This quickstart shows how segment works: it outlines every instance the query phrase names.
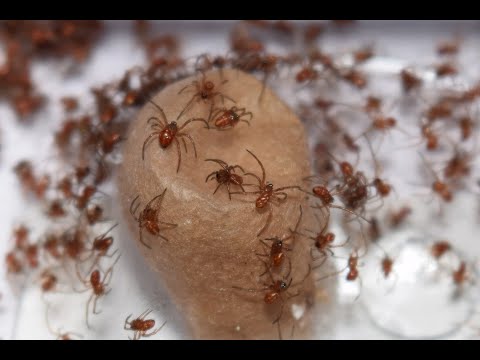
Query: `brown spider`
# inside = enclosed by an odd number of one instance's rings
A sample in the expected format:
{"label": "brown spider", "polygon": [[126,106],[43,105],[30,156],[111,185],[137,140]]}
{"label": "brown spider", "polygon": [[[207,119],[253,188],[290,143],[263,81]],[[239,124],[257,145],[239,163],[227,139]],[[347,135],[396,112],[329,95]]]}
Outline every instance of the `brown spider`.
{"label": "brown spider", "polygon": [[177,138],[181,138],[186,152],[188,152],[186,143],[183,137],[187,137],[192,143],[196,159],[197,157],[197,152],[193,138],[188,134],[181,132],[189,123],[196,121],[204,122],[209,129],[208,123],[205,119],[197,118],[190,119],[181,126],[179,128],[176,122],[171,122],[169,123],[162,108],[153,102],[149,101],[160,111],[162,118],[161,120],[156,117],[152,117],[146,122],[149,123],[152,121],[156,122],[150,126],[153,131],[144,142],[142,152],[142,160],[144,160],[145,149],[147,145],[154,137],[158,137],[159,144],[164,149],[170,146],[170,145],[174,140],[176,145],[178,154],[177,174],[179,170],[181,162],[181,153],[180,144]]}
{"label": "brown spider", "polygon": [[137,318],[130,321],[129,320],[132,315],[131,313],[125,320],[124,329],[134,331],[133,340],[138,340],[142,337],[148,337],[152,336],[156,334],[163,328],[166,323],[166,321],[158,328],[149,333],[146,332],[151,329],[155,326],[155,320],[151,319],[145,320],[145,317],[150,314],[153,310],[147,310]]}
{"label": "brown spider", "polygon": [[243,178],[239,175],[235,174],[235,168],[239,168],[244,174],[245,172],[241,166],[237,165],[232,166],[223,161],[219,159],[207,159],[204,161],[212,161],[217,163],[223,168],[213,172],[206,177],[206,182],[214,178],[218,181],[218,185],[213,193],[214,195],[221,185],[226,185],[230,201],[231,197],[230,186],[231,184],[239,186],[244,193],[245,191],[242,185],[243,185]]}
{"label": "brown spider", "polygon": [[[132,202],[130,208],[130,212],[134,218],[139,224],[139,238],[141,243],[148,248],[151,249],[151,247],[143,241],[142,233],[142,229],[145,228],[150,234],[161,238],[168,242],[167,238],[160,234],[160,225],[165,225],[165,229],[169,229],[177,227],[177,224],[169,223],[161,221],[158,218],[161,203],[164,197],[167,188],[161,194],[155,197],[149,201],[141,212],[139,218],[135,214],[140,204],[133,208],[135,204],[139,197],[138,195]],[[153,207],[153,205],[157,200],[159,201]]]}
{"label": "brown spider", "polygon": [[[261,274],[260,277],[267,273],[271,268],[278,269],[284,264],[285,259],[289,260],[288,261],[289,267],[289,273],[291,270],[291,261],[288,257],[286,251],[293,251],[293,242],[299,226],[303,215],[303,211],[300,205],[300,215],[297,221],[294,229],[290,229],[290,234],[281,238],[277,236],[271,238],[267,238],[259,241],[270,251],[268,252],[260,253],[256,253],[257,256],[262,257],[268,257],[268,266],[264,273]],[[272,241],[271,245],[265,242],[267,241]],[[292,240],[290,243],[286,244],[291,238]]]}
{"label": "brown spider", "polygon": [[[300,186],[288,186],[275,189],[272,183],[266,181],[266,174],[265,169],[262,163],[252,152],[247,149],[246,151],[253,156],[258,163],[262,170],[262,180],[256,174],[250,173],[245,173],[245,175],[249,175],[253,176],[258,180],[259,186],[259,190],[252,192],[242,192],[245,194],[259,194],[257,199],[255,205],[257,209],[262,209],[268,206],[269,215],[265,224],[256,236],[260,236],[268,226],[270,222],[273,215],[273,211],[271,205],[274,200],[283,201],[287,199],[288,195],[282,190],[290,189],[294,189],[301,190]],[[241,193],[235,192],[231,194],[243,194]]]}
{"label": "brown spider", "polygon": [[[215,84],[211,81],[206,79],[205,75],[202,71],[202,79],[200,83],[197,79],[190,84],[181,89],[177,94],[180,94],[189,88],[194,88],[195,92],[184,108],[177,117],[177,120],[190,108],[195,100],[199,101],[208,102],[210,103],[210,110],[208,119],[210,120],[215,102],[216,96],[220,97],[223,104],[225,98],[229,100],[234,103],[236,103],[236,101],[219,91],[215,91]],[[221,85],[225,84],[229,80],[224,80],[219,84]]]}
{"label": "brown spider", "polygon": [[79,279],[86,287],[86,289],[80,291],[76,290],[78,292],[85,292],[90,290],[92,292],[86,305],[86,323],[88,328],[90,328],[88,318],[90,305],[93,299],[93,314],[98,314],[101,312],[96,310],[98,298],[106,295],[112,290],[107,288],[111,280],[113,272],[113,268],[116,263],[119,260],[120,254],[109,268],[108,268],[103,277],[103,280],[101,280],[101,272],[97,269],[92,272],[91,273],[88,280],[83,278],[79,270],[78,266],[76,267],[77,275]]}
{"label": "brown spider", "polygon": [[265,304],[270,305],[280,303],[281,305],[279,313],[272,323],[273,324],[277,323],[280,337],[281,339],[280,326],[279,322],[280,322],[285,304],[289,300],[294,297],[298,296],[302,293],[298,291],[294,294],[289,293],[289,289],[303,284],[311,272],[311,265],[308,266],[308,271],[301,281],[292,284],[293,277],[290,277],[290,271],[281,279],[275,279],[272,274],[266,262],[264,262],[268,274],[270,279],[270,283],[264,283],[264,288],[244,288],[237,286],[232,286],[233,289],[242,290],[250,292],[265,292],[263,300]]}
{"label": "brown spider", "polygon": [[[229,109],[225,108],[219,108],[215,109],[211,116],[214,120],[215,127],[219,130],[224,130],[231,129],[236,126],[240,122],[246,122],[250,127],[250,122],[254,115],[250,112],[246,112],[246,108],[238,108],[234,106]],[[249,120],[240,119],[245,116],[250,116]]]}

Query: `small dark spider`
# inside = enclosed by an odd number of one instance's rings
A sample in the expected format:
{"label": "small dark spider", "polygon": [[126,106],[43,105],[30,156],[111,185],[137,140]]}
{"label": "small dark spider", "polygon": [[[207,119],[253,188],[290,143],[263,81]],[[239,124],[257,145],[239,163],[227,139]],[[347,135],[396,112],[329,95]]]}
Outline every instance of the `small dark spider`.
{"label": "small dark spider", "polygon": [[239,175],[235,173],[235,168],[239,168],[243,173],[245,173],[244,169],[238,165],[230,166],[225,162],[219,159],[207,159],[204,161],[212,161],[217,163],[223,168],[213,172],[207,176],[205,182],[206,182],[214,178],[218,181],[218,185],[213,193],[214,195],[222,184],[226,185],[230,201],[231,197],[230,186],[231,184],[238,185],[244,193],[243,182],[243,178]]}
{"label": "small dark spider", "polygon": [[176,145],[178,154],[177,174],[179,170],[181,162],[181,153],[180,144],[177,138],[181,138],[186,152],[188,151],[184,137],[187,137],[192,143],[194,150],[195,158],[197,158],[197,153],[194,140],[189,134],[180,132],[190,123],[196,121],[204,122],[209,129],[208,123],[205,119],[197,118],[190,119],[181,126],[179,128],[176,122],[171,122],[169,123],[162,108],[161,108],[156,104],[150,101],[160,112],[162,118],[161,120],[156,117],[152,117],[146,122],[154,121],[155,123],[151,125],[152,133],[148,136],[144,142],[142,152],[142,160],[144,160],[145,149],[147,145],[154,137],[158,137],[159,144],[164,149],[170,146],[170,145],[174,140]]}
{"label": "small dark spider", "polygon": [[[180,90],[178,94],[180,94],[189,88],[194,88],[195,92],[184,108],[177,117],[177,120],[191,107],[195,100],[199,101],[208,102],[210,103],[210,108],[209,115],[208,119],[210,120],[213,110],[215,102],[215,99],[218,95],[221,99],[223,105],[225,98],[229,100],[234,103],[236,103],[236,101],[219,91],[215,91],[215,84],[211,81],[206,79],[205,75],[202,71],[202,80],[200,81],[196,80],[191,83]],[[225,84],[229,80],[224,80],[219,84],[221,85]]]}
{"label": "small dark spider", "polygon": [[[130,212],[134,218],[139,224],[139,238],[141,243],[148,248],[151,249],[151,247],[143,241],[142,233],[142,229],[145,228],[150,234],[161,238],[168,242],[167,238],[160,234],[160,225],[165,225],[164,229],[169,229],[177,227],[177,224],[169,223],[161,221],[158,219],[160,208],[161,203],[164,197],[167,188],[161,194],[155,197],[148,202],[138,217],[135,214],[140,204],[133,208],[135,204],[139,197],[138,195],[132,202],[130,208]],[[155,206],[151,205],[155,203]]]}

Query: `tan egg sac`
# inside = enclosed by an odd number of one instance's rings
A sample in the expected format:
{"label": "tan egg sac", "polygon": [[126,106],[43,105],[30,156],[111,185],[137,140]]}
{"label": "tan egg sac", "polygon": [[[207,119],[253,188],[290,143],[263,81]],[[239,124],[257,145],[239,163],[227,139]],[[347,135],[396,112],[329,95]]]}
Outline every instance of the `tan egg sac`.
{"label": "tan egg sac", "polygon": [[[300,205],[304,211],[298,230],[309,234],[305,229],[320,230],[323,224],[317,224],[305,194],[297,189],[285,189],[289,197],[258,210],[254,204],[259,194],[232,194],[230,201],[225,184],[213,193],[218,184],[214,175],[207,183],[206,176],[221,169],[220,165],[204,159],[220,159],[231,165],[241,165],[245,172],[251,172],[261,178],[263,174],[258,163],[245,149],[252,151],[265,166],[266,180],[272,182],[275,188],[290,186],[306,186],[302,179],[310,174],[309,158],[303,126],[291,110],[268,88],[259,102],[263,84],[250,75],[234,70],[206,73],[206,79],[215,83],[214,91],[226,95],[222,106],[222,97],[218,94],[213,97],[216,106],[244,108],[253,114],[249,125],[240,121],[233,129],[218,132],[212,119],[208,130],[203,122],[191,122],[180,132],[190,135],[195,143],[198,155],[196,159],[192,142],[185,136],[187,151],[181,137],[177,148],[175,140],[166,148],[161,148],[157,134],[146,146],[144,160],[142,160],[142,146],[152,131],[159,131],[164,126],[150,127],[156,120],[147,121],[153,116],[163,123],[163,118],[158,108],[150,103],[141,110],[130,128],[124,150],[124,157],[118,179],[124,214],[130,225],[134,240],[150,265],[159,273],[169,293],[189,323],[195,339],[278,339],[280,329],[282,338],[302,338],[308,336],[315,292],[312,267],[320,262],[312,262],[311,248],[313,241],[303,236],[296,236],[285,241],[285,258],[280,268],[266,267],[272,241],[263,239],[275,237],[288,237],[300,218]],[[154,98],[153,102],[163,109],[168,122],[176,121],[179,127],[190,118],[209,118],[210,102],[196,97],[191,105],[177,121],[177,117],[197,91],[195,86],[186,87],[196,80],[202,86],[202,75],[185,79],[166,88]],[[151,249],[139,242],[139,224],[130,213],[129,209],[135,197],[140,196],[134,205],[140,204],[135,214],[138,218],[149,201],[166,190],[163,200],[151,202],[151,207],[158,210],[158,220],[178,226],[160,225],[160,236],[150,235],[151,223],[141,229],[143,240]],[[246,193],[259,191],[258,180],[236,168],[236,174],[242,176]],[[273,212],[272,220],[260,237],[256,236],[267,221],[270,206]],[[181,166],[177,174],[178,149],[181,151]],[[241,192],[241,187],[231,184],[231,192]],[[333,277],[321,283],[324,288],[333,281]],[[282,280],[290,287],[284,290],[279,288]],[[266,303],[266,296],[275,301],[271,304]],[[322,266],[323,274],[331,271]],[[281,326],[273,322],[278,319]]]}

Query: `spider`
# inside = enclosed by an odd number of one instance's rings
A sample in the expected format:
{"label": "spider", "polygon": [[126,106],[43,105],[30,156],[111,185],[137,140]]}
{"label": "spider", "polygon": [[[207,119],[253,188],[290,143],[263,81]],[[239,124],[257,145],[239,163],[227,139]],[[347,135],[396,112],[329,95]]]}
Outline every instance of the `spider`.
{"label": "spider", "polygon": [[[135,214],[140,204],[138,204],[134,209],[134,205],[140,196],[137,196],[132,202],[130,208],[130,212],[139,225],[139,238],[141,243],[148,248],[151,249],[151,246],[147,244],[143,241],[142,233],[142,229],[145,228],[150,234],[161,238],[168,242],[168,240],[166,237],[160,234],[160,225],[164,225],[165,229],[169,229],[177,227],[177,224],[169,223],[158,220],[160,206],[164,196],[167,189],[166,189],[159,195],[158,195],[148,202],[138,217]],[[154,203],[158,200],[158,201],[155,205]]]}
{"label": "spider", "polygon": [[[282,187],[275,189],[272,183],[266,181],[266,174],[265,169],[262,163],[252,152],[247,149],[246,151],[253,156],[258,163],[262,170],[262,180],[256,174],[250,173],[245,173],[245,175],[249,175],[253,176],[258,180],[259,186],[259,190],[252,192],[243,192],[243,194],[257,194],[259,195],[256,201],[255,205],[257,209],[261,209],[268,206],[269,215],[268,215],[266,223],[258,233],[257,236],[260,236],[268,226],[270,222],[273,215],[273,211],[271,205],[274,200],[279,201],[283,201],[287,199],[288,195],[282,190],[290,189],[294,189],[301,190],[300,186],[290,186]],[[234,194],[242,194],[238,192],[233,193]]]}
{"label": "spider", "polygon": [[[199,101],[208,102],[210,103],[209,120],[211,119],[216,96],[220,97],[223,104],[225,98],[229,100],[234,103],[236,103],[236,101],[219,91],[215,91],[215,84],[211,81],[206,79],[205,75],[202,71],[202,81],[195,80],[190,84],[181,89],[178,93],[179,94],[183,93],[187,88],[192,88],[196,91],[192,97],[188,102],[184,108],[177,117],[177,120],[190,108],[195,100]],[[229,80],[224,80],[219,84],[221,85],[225,84]]]}
{"label": "spider", "polygon": [[[250,127],[250,121],[252,120],[253,116],[252,112],[247,112],[245,108],[238,108],[234,106],[229,109],[225,108],[219,108],[215,109],[211,116],[214,120],[215,127],[219,130],[224,130],[231,129],[236,126],[240,122],[246,122]],[[249,120],[243,119],[241,118],[245,116],[249,116]]]}
{"label": "spider", "polygon": [[134,331],[133,340],[138,340],[142,337],[148,337],[152,336],[156,334],[163,328],[166,323],[166,321],[158,328],[149,333],[146,332],[151,329],[155,326],[155,320],[151,319],[145,320],[146,316],[150,314],[153,310],[147,310],[142,313],[139,317],[130,321],[129,320],[132,315],[131,313],[125,320],[124,329]]}
{"label": "spider", "polygon": [[192,143],[196,159],[197,157],[197,152],[193,138],[188,134],[181,132],[189,123],[196,121],[204,122],[209,129],[208,121],[200,118],[193,118],[186,121],[182,126],[178,127],[177,122],[171,122],[169,123],[162,108],[153,102],[149,101],[160,111],[162,118],[161,120],[156,117],[151,117],[146,123],[155,122],[151,126],[152,131],[144,142],[142,152],[142,160],[144,160],[145,149],[147,145],[154,137],[158,137],[159,144],[164,149],[170,146],[170,145],[174,140],[175,142],[178,154],[177,174],[179,170],[181,162],[181,153],[180,144],[178,138],[181,138],[186,152],[188,152],[186,143],[183,137],[187,137]]}
{"label": "spider", "polygon": [[235,168],[239,168],[243,173],[245,173],[244,169],[238,165],[231,166],[222,160],[218,159],[207,159],[204,161],[212,161],[217,163],[223,168],[213,172],[207,176],[205,182],[214,178],[218,181],[218,185],[213,193],[214,195],[221,185],[226,185],[230,201],[231,197],[230,186],[231,184],[238,185],[244,193],[243,182],[243,178],[239,175],[235,174]]}

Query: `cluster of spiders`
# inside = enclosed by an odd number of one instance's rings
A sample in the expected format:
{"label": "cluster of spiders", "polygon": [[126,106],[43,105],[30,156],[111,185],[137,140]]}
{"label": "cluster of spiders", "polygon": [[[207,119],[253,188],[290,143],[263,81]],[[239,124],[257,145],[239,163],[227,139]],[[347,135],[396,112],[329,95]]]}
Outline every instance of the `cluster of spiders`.
{"label": "cluster of spiders", "polygon": [[[133,28],[148,62],[128,70],[116,80],[91,89],[93,105],[84,111],[80,99],[66,94],[61,98],[62,122],[53,136],[63,164],[62,171],[38,172],[39,164],[23,159],[13,169],[28,200],[39,205],[51,226],[40,236],[30,237],[27,224],[16,224],[12,238],[13,247],[6,253],[5,262],[9,278],[21,282],[34,272],[45,297],[80,286],[91,294],[86,307],[87,315],[98,312],[98,300],[108,293],[118,254],[110,249],[113,242],[110,226],[104,227],[109,218],[102,187],[108,184],[134,111],[150,102],[157,114],[146,121],[151,130],[144,140],[141,157],[145,161],[156,155],[148,145],[157,138],[162,152],[177,152],[176,172],[180,172],[183,148],[187,153],[187,142],[191,142],[195,159],[198,155],[194,137],[188,130],[201,123],[210,131],[234,131],[241,122],[250,125],[254,115],[223,91],[225,69],[238,69],[256,76],[264,82],[257,100],[262,101],[266,85],[277,79],[289,78],[295,92],[308,92],[308,100],[292,101],[293,107],[314,139],[312,145],[313,173],[301,183],[274,185],[268,181],[264,165],[254,152],[247,150],[260,169],[252,171],[241,164],[231,164],[225,159],[205,159],[206,163],[219,167],[205,172],[207,190],[217,197],[222,186],[226,189],[229,201],[251,199],[251,206],[266,220],[257,232],[259,250],[254,254],[265,269],[257,275],[264,286],[259,288],[234,287],[238,290],[264,293],[265,304],[281,304],[273,322],[279,324],[285,305],[305,279],[329,259],[342,263],[338,270],[315,278],[319,284],[328,277],[346,273],[345,281],[361,281],[360,262],[371,246],[379,246],[383,236],[409,226],[416,209],[410,204],[399,204],[395,178],[387,176],[388,168],[383,166],[394,162],[393,151],[381,151],[395,130],[403,138],[403,149],[414,149],[419,166],[411,173],[424,172],[422,187],[431,198],[438,200],[440,218],[462,193],[477,194],[478,185],[475,176],[476,146],[480,82],[470,79],[463,87],[456,84],[464,71],[460,57],[463,41],[458,37],[442,41],[435,46],[437,58],[433,63],[404,66],[389,81],[397,85],[398,91],[393,100],[374,91],[365,65],[381,54],[372,42],[339,54],[321,45],[322,38],[333,32],[347,33],[356,26],[354,22],[339,21],[306,23],[255,21],[240,22],[232,28],[229,51],[222,55],[200,54],[192,64],[180,54],[179,40],[171,34],[156,34],[148,22],[136,21]],[[102,27],[100,22],[47,22],[39,24],[27,21],[2,23],[0,37],[6,44],[7,60],[0,70],[0,86],[8,88],[4,95],[21,118],[32,117],[44,102],[30,78],[29,67],[38,54],[83,61],[87,57]],[[162,203],[170,193],[163,189],[151,199],[134,198],[129,209],[138,224],[140,242],[148,248],[152,246],[142,231],[167,242],[178,226],[162,209]],[[280,215],[276,211],[292,194],[307,196],[317,218],[315,228],[302,226],[302,207],[298,219],[284,219],[292,227],[288,233],[269,236],[271,220]],[[175,118],[168,120],[162,107],[151,100],[155,94],[170,84],[196,74],[200,76],[179,91],[178,96],[187,101]],[[134,332],[133,339],[156,335],[163,325],[156,329],[148,309],[135,319],[126,318],[124,328]],[[444,268],[456,289],[469,287],[476,281],[471,261],[462,258],[457,268]],[[298,239],[308,242],[311,248],[310,258],[304,261],[311,265],[294,282],[290,257]],[[426,244],[434,260],[439,261],[456,248],[454,238]],[[385,251],[377,269],[386,279],[396,275],[394,255]],[[331,219],[340,214],[346,215],[349,234],[342,239],[330,229]],[[284,46],[287,51],[278,53],[267,50],[270,39]],[[205,76],[208,70],[218,70],[221,79],[217,84]],[[51,329],[52,334],[61,339],[73,338],[75,334]],[[203,106],[205,115],[197,118],[187,117],[198,106]],[[408,129],[407,114],[415,119],[413,134]],[[301,46],[291,46],[300,38]],[[386,212],[384,204],[392,205]]]}

